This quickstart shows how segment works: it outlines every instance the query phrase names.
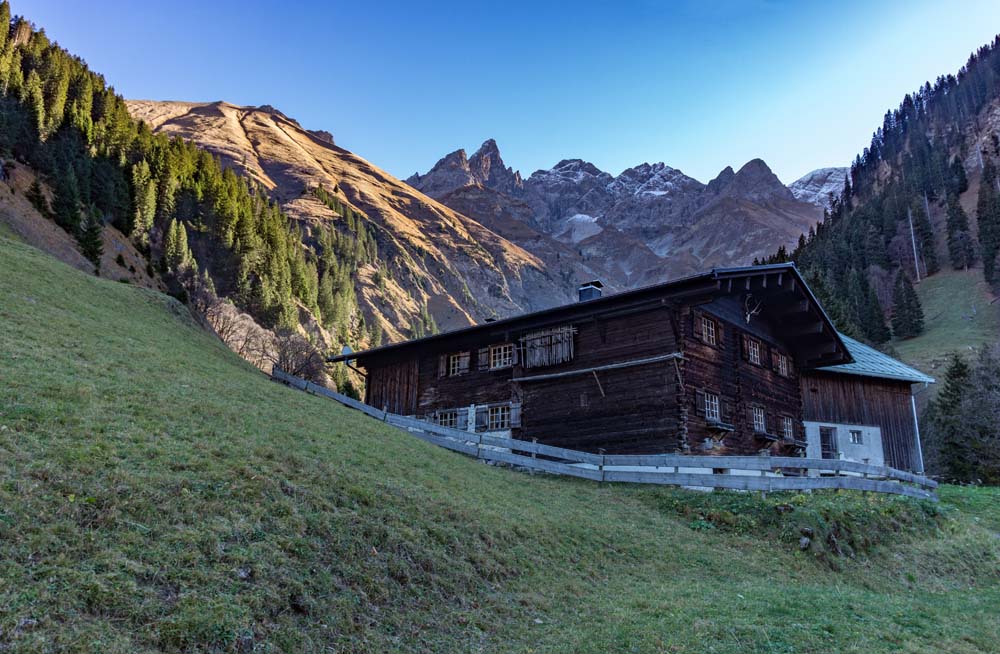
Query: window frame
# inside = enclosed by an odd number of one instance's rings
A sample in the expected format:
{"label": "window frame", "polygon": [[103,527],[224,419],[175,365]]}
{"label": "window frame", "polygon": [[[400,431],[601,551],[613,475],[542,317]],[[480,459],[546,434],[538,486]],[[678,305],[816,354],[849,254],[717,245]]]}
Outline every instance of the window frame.
{"label": "window frame", "polygon": [[706,421],[710,422],[721,423],[722,409],[721,397],[718,394],[706,391],[703,391],[703,400],[704,404],[703,409]]}
{"label": "window frame", "polygon": [[864,445],[864,437],[863,430],[855,429],[849,429],[849,443],[853,445]]}
{"label": "window frame", "polygon": [[462,374],[462,368],[461,364],[462,358],[462,353],[458,352],[459,353],[453,353],[448,355],[448,359],[447,376],[450,377],[458,376]]}
{"label": "window frame", "polygon": [[487,420],[486,431],[498,431],[507,430],[512,428],[512,407],[508,404],[497,405],[489,406],[487,410]]}
{"label": "window frame", "polygon": [[786,377],[790,377],[790,362],[788,356],[781,352],[776,352],[777,365],[776,366],[776,372],[781,376]]}
{"label": "window frame", "polygon": [[762,366],[762,345],[760,341],[752,337],[747,340],[748,346],[747,359],[752,365]]}
{"label": "window frame", "polygon": [[782,416],[782,436],[789,440],[795,440],[794,419],[789,416]]}
{"label": "window frame", "polygon": [[754,433],[758,433],[767,434],[767,424],[766,413],[764,407],[759,405],[751,405],[751,413]]}
{"label": "window frame", "polygon": [[[511,342],[489,346],[489,370],[498,370],[513,367],[514,363],[514,351],[515,345]],[[504,357],[498,363],[498,354]]]}
{"label": "window frame", "polygon": [[437,412],[437,423],[439,426],[458,429],[458,417],[459,413],[458,410],[445,410]]}
{"label": "window frame", "polygon": [[718,346],[718,328],[714,319],[706,315],[702,315],[700,328],[701,336],[701,340],[706,344],[710,346]]}

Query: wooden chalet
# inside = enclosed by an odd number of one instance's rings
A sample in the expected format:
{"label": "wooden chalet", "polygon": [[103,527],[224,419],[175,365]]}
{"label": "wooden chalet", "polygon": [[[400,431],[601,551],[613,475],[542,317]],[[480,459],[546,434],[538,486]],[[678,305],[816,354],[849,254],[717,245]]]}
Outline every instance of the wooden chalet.
{"label": "wooden chalet", "polygon": [[[370,406],[464,430],[489,433],[579,450],[612,454],[655,453],[804,455],[809,446],[807,419],[826,420],[837,426],[872,421],[865,409],[821,412],[829,404],[812,396],[814,386],[826,393],[837,384],[824,380],[846,377],[845,388],[861,375],[848,378],[834,367],[855,364],[852,353],[792,263],[775,265],[719,269],[652,286],[602,297],[599,281],[582,285],[577,303],[500,320],[330,359],[354,362],[366,375],[365,402]],[[845,393],[835,401],[864,402],[867,396]]]}

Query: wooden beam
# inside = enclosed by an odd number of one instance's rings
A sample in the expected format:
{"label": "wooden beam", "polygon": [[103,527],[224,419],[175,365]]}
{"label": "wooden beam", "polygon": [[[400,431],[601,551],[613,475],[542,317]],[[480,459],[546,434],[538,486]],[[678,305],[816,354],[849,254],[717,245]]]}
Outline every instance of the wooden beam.
{"label": "wooden beam", "polygon": [[526,382],[541,381],[569,376],[585,374],[605,370],[618,369],[661,362],[684,357],[680,352],[673,353],[640,359],[574,370],[523,377],[518,378],[514,378],[510,381],[522,383]]}
{"label": "wooden beam", "polygon": [[606,397],[606,395],[600,381],[595,369],[592,373],[594,378],[602,397]]}

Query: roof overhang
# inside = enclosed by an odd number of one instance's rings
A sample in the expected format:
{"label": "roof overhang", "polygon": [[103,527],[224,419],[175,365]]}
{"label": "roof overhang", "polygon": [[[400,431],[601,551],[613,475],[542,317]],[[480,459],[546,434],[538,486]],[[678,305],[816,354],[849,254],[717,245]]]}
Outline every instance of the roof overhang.
{"label": "roof overhang", "polygon": [[720,294],[741,297],[752,296],[755,303],[760,301],[773,328],[793,354],[801,367],[806,369],[850,363],[852,359],[850,351],[828,316],[793,263],[718,269],[714,271],[720,283]]}

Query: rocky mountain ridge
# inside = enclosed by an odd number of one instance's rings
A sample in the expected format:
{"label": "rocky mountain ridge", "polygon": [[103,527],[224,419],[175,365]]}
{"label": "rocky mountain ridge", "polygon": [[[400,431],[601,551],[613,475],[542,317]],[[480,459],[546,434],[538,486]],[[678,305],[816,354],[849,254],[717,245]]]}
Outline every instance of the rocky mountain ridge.
{"label": "rocky mountain ridge", "polygon": [[[412,186],[475,219],[483,218],[476,208],[460,201],[466,194],[462,189],[476,187],[500,193],[532,229],[576,250],[585,265],[604,272],[605,280],[618,287],[635,287],[714,266],[743,264],[772,251],[778,245],[791,245],[823,216],[819,205],[798,200],[761,159],[752,160],[736,171],[727,166],[707,185],[663,163],[643,163],[614,176],[581,159],[564,159],[548,170],[538,170],[525,179],[503,163],[496,142],[490,139],[469,159],[461,149],[442,158],[429,172],[407,179]],[[474,169],[473,161],[489,160],[492,171],[500,171],[493,178]]]}

